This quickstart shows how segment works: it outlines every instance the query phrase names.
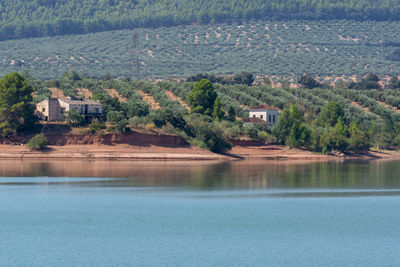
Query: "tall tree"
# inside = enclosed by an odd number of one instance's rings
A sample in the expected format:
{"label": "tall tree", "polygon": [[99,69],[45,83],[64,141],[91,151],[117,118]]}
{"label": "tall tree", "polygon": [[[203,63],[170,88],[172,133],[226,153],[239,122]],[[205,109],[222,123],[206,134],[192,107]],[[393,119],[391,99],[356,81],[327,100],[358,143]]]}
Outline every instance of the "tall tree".
{"label": "tall tree", "polygon": [[194,84],[192,91],[187,97],[188,102],[190,106],[190,113],[197,113],[219,119],[223,118],[222,117],[221,105],[218,99],[218,95],[214,90],[212,83],[206,79],[202,79]]}
{"label": "tall tree", "polygon": [[329,101],[323,108],[320,114],[318,119],[319,125],[323,126],[324,127],[334,127],[340,118],[341,119],[343,120],[344,114],[343,107],[336,101]]}
{"label": "tall tree", "polygon": [[32,94],[33,90],[31,86],[28,85],[24,77],[16,72],[5,75],[0,81],[0,134],[7,137],[15,134],[33,130],[37,120],[34,112],[36,108],[32,102]]}

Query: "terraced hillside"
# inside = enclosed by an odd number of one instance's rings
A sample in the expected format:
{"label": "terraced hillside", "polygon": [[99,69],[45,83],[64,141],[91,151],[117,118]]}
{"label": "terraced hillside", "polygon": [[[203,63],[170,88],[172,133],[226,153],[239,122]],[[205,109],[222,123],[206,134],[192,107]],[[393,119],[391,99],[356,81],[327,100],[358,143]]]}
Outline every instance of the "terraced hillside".
{"label": "terraced hillside", "polygon": [[[138,29],[139,39],[138,57],[140,68],[140,78],[159,78],[182,77],[202,72],[209,72],[225,74],[247,71],[259,74],[280,77],[294,77],[304,73],[321,76],[328,81],[333,81],[333,77],[359,75],[374,72],[382,76],[400,74],[399,47],[400,26],[398,22],[361,22],[345,20],[331,21],[270,21],[251,22],[243,24],[218,24],[211,26],[198,25],[151,29]],[[135,54],[132,30],[120,30],[88,34],[3,41],[0,44],[0,76],[12,71],[30,70],[34,75],[43,78],[59,77],[61,73],[72,69],[94,76],[103,76],[107,74],[118,77],[135,77]]]}
{"label": "terraced hillside", "polygon": [[[298,103],[310,123],[328,102],[334,100],[342,105],[346,121],[358,121],[365,131],[373,124],[383,124],[389,120],[393,122],[400,122],[400,93],[398,89],[368,90],[343,89],[339,88],[329,89],[325,88],[303,89],[295,89],[286,87],[278,88],[265,85],[259,86],[251,86],[235,84],[229,85],[213,84],[222,104],[222,109],[227,112],[231,106],[237,117],[247,118],[249,107],[264,103],[277,107],[281,110],[293,103]],[[69,95],[71,87],[75,89],[75,94],[82,95],[90,93],[91,95],[100,94],[109,95],[122,104],[123,109],[127,109],[126,113],[127,119],[134,116],[139,109],[136,106],[143,102],[152,111],[172,109],[174,114],[188,113],[187,95],[191,92],[193,83],[189,82],[164,81],[156,82],[113,80],[102,80],[87,78],[74,81],[65,77],[60,80],[49,81],[45,82],[37,81],[39,85],[36,93],[39,100],[47,96],[54,95],[56,88],[46,89],[55,84],[62,84],[64,88],[58,89],[57,95]],[[135,112],[129,113],[130,108]],[[66,82],[70,86],[65,86]]]}

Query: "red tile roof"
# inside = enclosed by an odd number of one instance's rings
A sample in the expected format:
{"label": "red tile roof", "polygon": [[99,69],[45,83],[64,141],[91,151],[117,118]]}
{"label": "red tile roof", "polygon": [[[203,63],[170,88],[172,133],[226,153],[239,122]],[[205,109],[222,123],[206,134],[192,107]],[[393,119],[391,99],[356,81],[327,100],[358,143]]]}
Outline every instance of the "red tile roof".
{"label": "red tile roof", "polygon": [[250,108],[250,110],[278,110],[278,108],[264,104],[261,104]]}

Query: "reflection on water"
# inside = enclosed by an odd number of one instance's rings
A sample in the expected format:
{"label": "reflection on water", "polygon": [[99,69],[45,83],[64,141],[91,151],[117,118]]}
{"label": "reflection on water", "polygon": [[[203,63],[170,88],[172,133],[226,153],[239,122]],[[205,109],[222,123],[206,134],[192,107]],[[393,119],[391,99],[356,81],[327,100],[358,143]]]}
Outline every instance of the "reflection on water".
{"label": "reflection on water", "polygon": [[[104,187],[153,187],[182,188],[196,190],[202,189],[207,190],[245,189],[302,188],[328,188],[391,189],[400,188],[400,180],[397,175],[400,171],[399,161],[324,162],[308,163],[291,163],[267,161],[204,162],[194,161],[181,162],[161,161],[150,162],[146,161],[44,161],[9,160],[0,162],[0,176],[13,178],[0,178],[0,186],[9,185],[58,185]],[[50,178],[16,178],[16,177],[54,177]],[[77,178],[62,179],[55,177],[79,177]]]}
{"label": "reflection on water", "polygon": [[0,266],[194,266],[400,266],[399,228],[400,220],[400,195],[399,162],[350,162],[300,163],[239,161],[235,162],[162,162],[74,161],[24,161],[0,161],[0,255]]}

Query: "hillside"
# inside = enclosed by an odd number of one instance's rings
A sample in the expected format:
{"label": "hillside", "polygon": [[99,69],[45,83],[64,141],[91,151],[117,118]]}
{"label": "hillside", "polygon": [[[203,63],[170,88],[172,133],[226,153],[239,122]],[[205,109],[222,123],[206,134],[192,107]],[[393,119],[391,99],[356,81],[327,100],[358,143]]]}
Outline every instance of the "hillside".
{"label": "hillside", "polygon": [[[400,55],[399,43],[400,29],[397,22],[357,21],[350,20],[316,21],[292,20],[279,21],[273,20],[259,20],[241,24],[194,25],[152,29],[142,28],[136,30],[139,36],[138,55],[140,66],[140,78],[157,78],[186,77],[197,73],[208,72],[227,74],[245,71],[271,76],[276,83],[283,77],[296,78],[303,73],[319,76],[329,82],[343,75],[347,78],[356,78],[374,71],[382,77],[386,75],[392,76],[400,73]],[[133,30],[117,30],[89,34],[2,41],[0,43],[0,76],[15,70],[20,71],[29,70],[36,76],[47,79],[58,77],[65,71],[75,70],[88,75],[99,77],[109,74],[114,77],[135,77],[133,37]]]}
{"label": "hillside", "polygon": [[273,18],[286,19],[331,19],[396,20],[400,19],[400,3],[396,0],[375,1],[363,0],[346,0],[342,1],[332,0],[282,0],[278,1],[270,0],[259,1],[255,0],[187,0],[183,1],[173,0],[156,0],[152,1],[136,0],[89,0],[85,1],[77,0],[34,0],[30,1],[14,0],[0,0],[0,40],[31,37],[50,36],[95,32],[119,29],[131,29],[139,27],[152,27],[186,25],[193,23],[203,24],[229,22],[245,20]]}

